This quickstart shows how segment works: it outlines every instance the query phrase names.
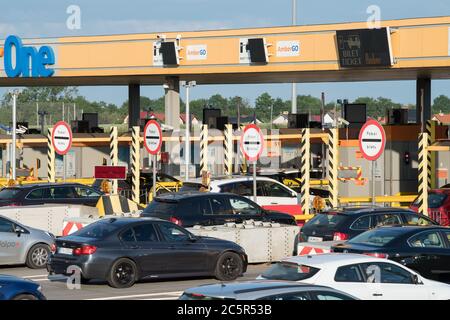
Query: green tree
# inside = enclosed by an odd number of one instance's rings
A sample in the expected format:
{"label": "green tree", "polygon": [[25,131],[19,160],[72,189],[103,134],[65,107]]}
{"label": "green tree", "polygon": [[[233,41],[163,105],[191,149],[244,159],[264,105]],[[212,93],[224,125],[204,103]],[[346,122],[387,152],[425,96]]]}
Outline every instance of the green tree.
{"label": "green tree", "polygon": [[439,113],[443,113],[445,114],[450,113],[450,98],[444,95],[440,95],[434,99],[434,102],[432,108],[432,112],[436,114]]}

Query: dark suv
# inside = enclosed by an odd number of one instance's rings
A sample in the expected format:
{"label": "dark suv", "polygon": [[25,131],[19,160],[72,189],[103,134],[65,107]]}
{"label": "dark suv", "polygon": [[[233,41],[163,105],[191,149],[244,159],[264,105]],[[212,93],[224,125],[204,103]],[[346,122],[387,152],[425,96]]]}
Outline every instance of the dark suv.
{"label": "dark suv", "polygon": [[102,192],[81,184],[73,183],[66,183],[64,184],[34,184],[3,188],[0,192],[0,206],[22,206],[46,204],[53,204],[57,203],[96,206],[99,199],[103,194]]}
{"label": "dark suv", "polygon": [[379,226],[400,225],[413,225],[418,226],[438,225],[438,223],[423,215],[420,215],[411,210],[398,208],[378,207],[350,207],[337,210],[331,210],[318,214],[301,228],[300,240],[312,242],[319,241],[348,240],[368,230]]}
{"label": "dark suv", "polygon": [[186,227],[190,227],[196,225],[220,225],[229,222],[241,223],[245,220],[249,220],[274,222],[291,225],[296,225],[294,217],[288,214],[272,211],[268,211],[262,208],[254,202],[244,197],[233,194],[225,193],[203,193],[199,192],[189,193],[169,193],[156,197],[152,203],[148,205],[141,215],[143,217],[155,217],[167,220]]}

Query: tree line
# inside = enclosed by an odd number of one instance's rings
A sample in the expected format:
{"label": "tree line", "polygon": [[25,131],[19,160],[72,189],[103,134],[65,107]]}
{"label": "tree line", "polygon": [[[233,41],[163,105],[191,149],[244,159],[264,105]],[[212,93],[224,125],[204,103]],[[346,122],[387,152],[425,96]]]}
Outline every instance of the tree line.
{"label": "tree line", "polygon": [[[47,113],[46,120],[49,125],[62,119],[62,104],[65,104],[65,121],[74,119],[74,108],[77,119],[81,119],[81,112],[95,112],[99,114],[99,123],[104,124],[118,124],[123,123],[125,118],[128,114],[128,100],[120,106],[102,101],[91,101],[79,94],[77,87],[29,87],[21,91],[17,101],[17,121],[24,121],[34,125],[37,121],[37,108]],[[208,98],[195,99],[190,102],[190,112],[198,119],[202,119],[203,108],[207,107],[220,108],[224,116],[236,117],[239,108],[241,116],[255,116],[263,122],[269,122],[272,114],[273,120],[282,113],[291,110],[291,100],[287,100],[277,97],[272,97],[269,93],[265,92],[256,98],[254,104],[250,103],[248,99],[240,96],[225,97],[217,93]],[[385,116],[387,109],[406,107],[415,110],[415,105],[403,105],[383,97],[374,98],[370,97],[359,97],[350,103],[366,103],[368,116],[375,118]],[[320,98],[309,95],[298,95],[297,100],[297,107],[300,112],[308,112],[312,114],[320,114],[322,103]],[[151,111],[157,113],[164,113],[164,97],[153,99],[142,96],[140,99],[141,111]],[[0,123],[7,126],[11,121],[11,97],[10,93],[5,93],[0,103]],[[433,100],[432,113],[450,113],[450,98],[442,94]],[[325,111],[336,109],[340,111],[340,107],[333,102],[325,105]],[[181,113],[185,113],[185,102],[181,100]]]}

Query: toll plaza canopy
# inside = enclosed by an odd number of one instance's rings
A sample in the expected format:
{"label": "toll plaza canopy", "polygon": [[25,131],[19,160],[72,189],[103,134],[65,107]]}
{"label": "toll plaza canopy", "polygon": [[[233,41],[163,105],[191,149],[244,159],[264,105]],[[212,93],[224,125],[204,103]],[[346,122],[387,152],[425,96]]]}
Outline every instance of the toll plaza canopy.
{"label": "toll plaza canopy", "polygon": [[[385,21],[381,22],[381,27],[387,27],[388,64],[383,63],[384,44],[372,46],[371,52],[360,51],[364,35],[360,38],[344,33],[340,39],[339,31],[367,29],[367,22],[282,27],[186,32],[166,32],[139,34],[33,39],[6,39],[1,55],[0,86],[61,85],[92,85],[163,84],[167,77],[176,77],[181,80],[195,80],[201,84],[302,82],[358,81],[383,80],[443,79],[450,78],[450,17],[436,17]],[[343,66],[346,62],[355,63],[355,67]],[[362,59],[367,62],[360,64],[353,59]],[[174,44],[175,56],[171,50],[170,43]]]}

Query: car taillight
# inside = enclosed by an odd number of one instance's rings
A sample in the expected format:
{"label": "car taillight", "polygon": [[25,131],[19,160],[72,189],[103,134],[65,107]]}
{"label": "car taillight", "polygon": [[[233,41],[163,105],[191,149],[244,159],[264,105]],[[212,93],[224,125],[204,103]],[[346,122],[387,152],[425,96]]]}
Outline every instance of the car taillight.
{"label": "car taillight", "polygon": [[54,254],[55,254],[57,250],[57,246],[54,244],[53,243],[50,247],[51,252]]}
{"label": "car taillight", "polygon": [[362,254],[366,255],[371,256],[373,257],[386,259],[390,256],[388,254],[382,253],[373,253],[367,252]]}
{"label": "car taillight", "polygon": [[169,221],[177,225],[182,226],[182,221],[179,219],[175,217],[171,217],[170,216]]}
{"label": "car taillight", "polygon": [[348,240],[349,236],[348,234],[343,233],[339,232],[335,232],[333,235],[333,241],[335,241]]}
{"label": "car taillight", "polygon": [[14,207],[21,206],[21,203],[17,202],[10,202],[12,203],[8,204],[8,206]]}
{"label": "car taillight", "polygon": [[75,249],[73,249],[73,255],[91,255],[95,253],[97,248],[95,246],[87,245],[85,246],[79,247]]}

